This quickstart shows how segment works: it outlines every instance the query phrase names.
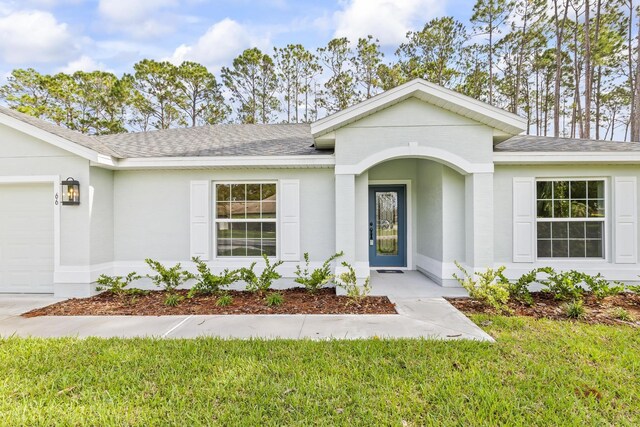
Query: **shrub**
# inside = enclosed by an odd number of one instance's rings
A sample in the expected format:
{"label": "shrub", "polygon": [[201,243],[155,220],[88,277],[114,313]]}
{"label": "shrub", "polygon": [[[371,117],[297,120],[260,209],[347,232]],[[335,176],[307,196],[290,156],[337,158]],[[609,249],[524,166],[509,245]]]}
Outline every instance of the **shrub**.
{"label": "shrub", "polygon": [[348,270],[337,276],[337,286],[341,287],[345,290],[350,303],[354,303],[358,304],[369,294],[371,290],[369,277],[366,278],[362,286],[358,286],[355,270],[350,264],[345,261],[340,264]]}
{"label": "shrub", "polygon": [[617,282],[611,282],[602,277],[600,273],[594,276],[582,273],[583,280],[587,287],[587,288],[596,298],[601,299],[610,296],[617,295],[624,292],[624,284]]}
{"label": "shrub", "polygon": [[165,305],[173,307],[178,306],[180,302],[184,299],[181,295],[174,293],[170,293],[172,294],[168,294],[164,302]]}
{"label": "shrub", "polygon": [[274,281],[282,277],[276,270],[277,267],[281,265],[284,261],[278,261],[273,264],[271,264],[266,254],[262,254],[266,265],[259,277],[254,271],[254,268],[257,262],[253,262],[249,268],[244,268],[240,269],[239,274],[242,280],[246,282],[246,290],[253,292],[263,293],[269,290]]}
{"label": "shrub", "polygon": [[460,277],[454,273],[453,276],[469,294],[470,297],[479,301],[486,303],[499,313],[506,312],[511,312],[507,304],[509,300],[509,284],[503,274],[502,274],[506,267],[502,266],[497,269],[488,268],[485,272],[475,273],[472,277],[456,260],[455,264],[462,273],[464,277]]}
{"label": "shrub", "polygon": [[190,290],[188,296],[191,297],[197,294],[218,294],[223,288],[227,287],[235,282],[239,279],[237,270],[231,270],[226,269],[219,275],[212,273],[208,265],[197,257],[192,258],[192,260],[196,265],[199,274],[196,276],[197,282]]}
{"label": "shrub", "polygon": [[577,299],[567,303],[563,307],[566,316],[573,319],[581,319],[585,317],[586,313],[586,309],[584,308],[584,304],[582,299]]}
{"label": "shrub", "polygon": [[626,322],[631,322],[635,321],[635,319],[633,315],[627,310],[621,307],[616,307],[611,311],[611,315],[615,318]]}
{"label": "shrub", "polygon": [[221,307],[225,307],[231,305],[233,302],[233,298],[231,295],[227,294],[222,294],[224,295],[219,296],[216,301],[216,305],[220,306]]}
{"label": "shrub", "polygon": [[543,270],[549,274],[547,278],[540,281],[546,289],[544,290],[553,294],[556,299],[563,300],[574,300],[581,299],[585,291],[590,291],[596,298],[601,299],[608,296],[619,294],[624,291],[624,285],[618,282],[611,282],[602,277],[600,273],[594,276],[574,270],[556,273],[551,267]]}
{"label": "shrub", "polygon": [[626,290],[627,290],[633,293],[640,294],[640,285],[626,285]]}
{"label": "shrub", "polygon": [[125,289],[130,283],[141,278],[137,273],[132,272],[125,276],[114,276],[100,275],[96,282],[98,285],[96,288],[97,291],[107,291],[118,296],[136,294],[140,290],[136,288]]}
{"label": "shrub", "polygon": [[304,286],[307,291],[312,293],[315,292],[329,283],[333,280],[334,276],[331,271],[331,263],[336,259],[344,255],[342,251],[331,256],[323,263],[322,267],[314,269],[310,274],[309,271],[309,253],[304,253],[305,266],[302,270],[300,265],[297,265],[295,273],[297,277],[295,282]]}
{"label": "shrub", "polygon": [[268,294],[266,298],[266,304],[267,306],[272,307],[279,306],[283,304],[284,300],[283,296],[279,293],[275,292],[271,292],[273,293]]}

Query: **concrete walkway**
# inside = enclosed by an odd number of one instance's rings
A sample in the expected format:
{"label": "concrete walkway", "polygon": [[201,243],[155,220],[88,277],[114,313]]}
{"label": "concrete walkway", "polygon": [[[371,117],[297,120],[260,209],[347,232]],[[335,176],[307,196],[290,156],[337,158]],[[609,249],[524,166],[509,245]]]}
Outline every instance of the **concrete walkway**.
{"label": "concrete walkway", "polygon": [[399,315],[210,315],[172,316],[49,316],[24,319],[20,314],[35,308],[54,303],[60,300],[49,296],[0,295],[0,336],[67,337],[140,337],[191,338],[201,336],[212,336],[226,338],[311,339],[403,338],[468,339],[493,342],[492,338],[442,298],[390,298],[396,305]]}

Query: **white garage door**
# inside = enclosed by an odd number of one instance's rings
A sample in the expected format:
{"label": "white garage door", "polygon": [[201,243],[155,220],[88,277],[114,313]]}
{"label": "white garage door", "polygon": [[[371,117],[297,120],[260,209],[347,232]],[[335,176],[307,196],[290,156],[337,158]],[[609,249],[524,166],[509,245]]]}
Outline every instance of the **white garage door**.
{"label": "white garage door", "polygon": [[0,184],[0,293],[12,292],[25,293],[53,293],[54,237],[52,195],[52,184]]}

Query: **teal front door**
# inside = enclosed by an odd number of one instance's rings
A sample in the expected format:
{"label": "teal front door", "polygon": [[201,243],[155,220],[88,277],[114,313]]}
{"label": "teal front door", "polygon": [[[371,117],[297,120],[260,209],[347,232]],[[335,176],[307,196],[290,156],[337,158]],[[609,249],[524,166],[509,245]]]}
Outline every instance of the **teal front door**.
{"label": "teal front door", "polygon": [[406,185],[376,185],[369,188],[369,265],[375,267],[406,267]]}

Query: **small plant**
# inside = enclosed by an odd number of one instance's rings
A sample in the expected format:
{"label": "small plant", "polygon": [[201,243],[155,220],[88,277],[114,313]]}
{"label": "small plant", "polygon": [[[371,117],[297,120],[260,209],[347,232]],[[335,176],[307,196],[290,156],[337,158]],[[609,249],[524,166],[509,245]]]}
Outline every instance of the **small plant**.
{"label": "small plant", "polygon": [[611,311],[611,315],[616,319],[627,322],[634,322],[635,320],[634,316],[627,310],[621,307],[616,307]]}
{"label": "small plant", "polygon": [[130,295],[135,294],[139,289],[135,288],[125,289],[132,282],[141,278],[136,272],[132,272],[125,276],[114,276],[100,275],[96,282],[99,284],[96,288],[97,291],[107,291],[117,296]]}
{"label": "small plant", "polygon": [[231,270],[226,269],[219,275],[212,273],[208,265],[197,257],[193,257],[192,260],[196,265],[198,271],[197,282],[190,290],[188,296],[190,298],[198,294],[218,294],[223,288],[227,287],[235,282],[239,279],[237,270]]}
{"label": "small plant", "polygon": [[586,284],[588,290],[598,299],[602,299],[609,296],[617,295],[624,292],[624,284],[617,282],[611,282],[602,277],[600,273],[594,276],[582,273],[584,283]]}
{"label": "small plant", "polygon": [[626,285],[626,290],[633,293],[640,294],[640,285]]}
{"label": "small plant", "polygon": [[358,304],[369,294],[371,290],[369,277],[366,278],[362,286],[358,286],[355,270],[350,264],[343,260],[342,265],[348,270],[342,273],[337,276],[337,285],[345,290],[350,303],[354,303]]}
{"label": "small plant", "polygon": [[216,301],[216,305],[221,307],[225,307],[230,305],[233,304],[233,298],[231,295],[227,294],[222,294],[224,295],[219,296]]}
{"label": "small plant", "polygon": [[456,260],[455,264],[463,274],[462,278],[454,273],[453,276],[469,294],[470,297],[479,301],[486,303],[499,313],[511,312],[507,304],[510,296],[509,291],[509,284],[503,274],[506,267],[502,266],[497,269],[488,268],[485,272],[475,273],[472,277]]}
{"label": "small plant", "polygon": [[180,262],[171,268],[167,268],[157,261],[150,259],[146,259],[145,261],[156,274],[154,275],[147,275],[145,276],[151,279],[155,286],[161,287],[165,291],[170,294],[175,293],[176,289],[188,280],[196,277],[191,273],[182,269]]}
{"label": "small plant", "polygon": [[572,319],[583,319],[586,314],[586,310],[582,299],[577,299],[567,303],[563,307],[566,316]]}
{"label": "small plant", "polygon": [[171,307],[175,307],[179,305],[179,304],[184,298],[184,297],[180,295],[175,293],[170,293],[172,294],[168,294],[164,302],[164,304]]}
{"label": "small plant", "polygon": [[302,270],[300,265],[297,265],[295,272],[296,276],[295,282],[304,286],[308,292],[313,293],[325,286],[333,280],[334,276],[331,271],[331,263],[336,259],[344,255],[342,251],[331,256],[323,263],[322,267],[314,269],[310,274],[309,271],[309,253],[304,253],[305,266]]}
{"label": "small plant", "polygon": [[580,285],[584,280],[583,273],[573,270],[558,273],[554,270],[550,268],[546,271],[548,273],[548,277],[539,282],[545,287],[544,291],[553,294],[555,299],[566,301],[572,300],[574,301],[582,299],[584,288]]}
{"label": "small plant", "polygon": [[266,254],[262,254],[266,265],[261,274],[257,275],[254,271],[254,267],[256,266],[256,262],[253,262],[249,268],[243,268],[239,270],[239,275],[242,280],[246,282],[246,289],[251,292],[257,292],[261,294],[269,290],[274,281],[282,277],[276,270],[277,267],[281,265],[284,261],[278,261],[273,264],[271,264]]}
{"label": "small plant", "polygon": [[273,292],[267,295],[265,301],[267,306],[272,307],[274,307],[282,305],[284,301],[284,298],[281,293]]}

